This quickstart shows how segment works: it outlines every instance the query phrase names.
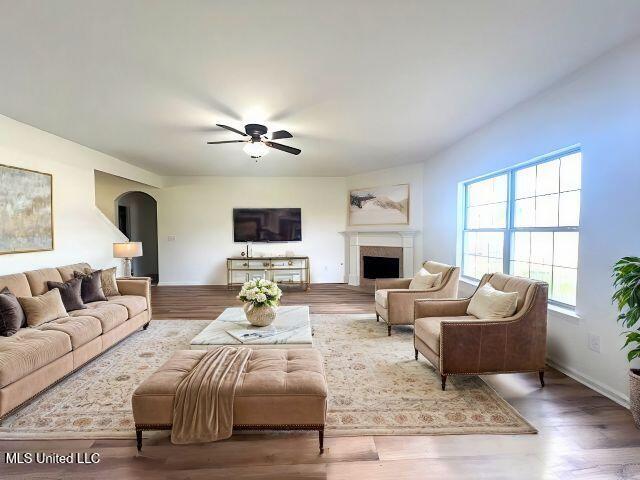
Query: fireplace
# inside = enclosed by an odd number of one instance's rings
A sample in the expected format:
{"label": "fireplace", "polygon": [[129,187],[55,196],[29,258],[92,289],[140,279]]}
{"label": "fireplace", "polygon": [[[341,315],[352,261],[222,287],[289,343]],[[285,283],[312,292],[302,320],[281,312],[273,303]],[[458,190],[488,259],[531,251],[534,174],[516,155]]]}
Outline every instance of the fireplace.
{"label": "fireplace", "polygon": [[359,285],[367,290],[373,290],[375,285],[375,278],[401,278],[403,274],[403,264],[402,266],[403,251],[403,247],[373,246],[362,246],[360,249],[360,266],[359,270],[360,274]]}
{"label": "fireplace", "polygon": [[394,258],[375,256],[363,256],[363,277],[366,279],[389,278],[400,278],[400,258]]}

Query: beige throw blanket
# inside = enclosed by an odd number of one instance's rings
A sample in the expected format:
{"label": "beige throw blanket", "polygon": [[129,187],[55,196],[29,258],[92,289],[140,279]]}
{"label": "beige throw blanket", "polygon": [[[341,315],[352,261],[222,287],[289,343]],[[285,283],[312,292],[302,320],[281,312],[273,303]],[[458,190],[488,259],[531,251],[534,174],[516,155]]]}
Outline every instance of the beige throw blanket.
{"label": "beige throw blanket", "polygon": [[233,421],[233,406],[236,387],[251,352],[251,348],[225,346],[206,353],[197,365],[181,382],[178,386],[174,403],[171,442],[177,444],[183,444],[209,442],[228,438],[232,435]]}

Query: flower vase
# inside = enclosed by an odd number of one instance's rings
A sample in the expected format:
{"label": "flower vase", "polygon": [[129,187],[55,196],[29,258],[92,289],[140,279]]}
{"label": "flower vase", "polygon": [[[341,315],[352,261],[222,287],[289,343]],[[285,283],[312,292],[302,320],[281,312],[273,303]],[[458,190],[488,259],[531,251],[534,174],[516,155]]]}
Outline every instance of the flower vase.
{"label": "flower vase", "polygon": [[277,307],[269,306],[270,305],[257,306],[250,302],[246,302],[243,307],[246,317],[250,324],[255,326],[264,327],[272,324],[276,317]]}

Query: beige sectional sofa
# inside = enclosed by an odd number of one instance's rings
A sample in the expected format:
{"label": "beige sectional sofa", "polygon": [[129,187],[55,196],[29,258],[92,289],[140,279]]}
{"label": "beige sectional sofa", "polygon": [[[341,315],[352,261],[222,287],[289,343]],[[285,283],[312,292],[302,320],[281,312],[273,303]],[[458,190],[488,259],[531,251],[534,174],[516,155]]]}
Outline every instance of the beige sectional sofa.
{"label": "beige sectional sofa", "polygon": [[[142,277],[116,280],[121,296],[109,297],[107,301],[88,303],[88,308],[69,312],[69,316],[32,328],[22,328],[13,336],[0,338],[0,421],[18,407],[105,351],[140,328],[146,328],[151,320],[150,279]],[[41,295],[47,291],[47,281],[63,282],[73,278],[74,272],[90,268],[86,262],[57,268],[48,268],[10,275],[0,276],[0,290],[6,287],[16,296],[21,297]]]}

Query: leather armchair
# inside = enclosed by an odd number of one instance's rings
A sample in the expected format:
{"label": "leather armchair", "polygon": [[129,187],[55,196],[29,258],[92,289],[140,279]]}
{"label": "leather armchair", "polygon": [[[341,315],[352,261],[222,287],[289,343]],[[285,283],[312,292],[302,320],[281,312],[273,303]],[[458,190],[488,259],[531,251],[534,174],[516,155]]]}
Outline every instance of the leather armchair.
{"label": "leather armchair", "polygon": [[478,288],[488,282],[496,289],[507,292],[519,292],[516,313],[510,317],[501,319],[482,319],[466,314],[470,299],[418,300],[414,302],[414,339],[415,359],[419,352],[440,371],[443,391],[448,375],[479,375],[524,372],[539,372],[540,385],[544,386],[544,372],[546,353],[547,307],[548,285],[543,282],[496,273],[484,275]]}
{"label": "leather armchair", "polygon": [[414,301],[420,299],[457,298],[460,271],[459,267],[452,266],[427,260],[422,266],[431,273],[442,273],[442,278],[440,284],[426,290],[409,290],[412,278],[392,279],[376,279],[375,286],[375,306],[377,322],[381,319],[387,323],[388,329],[388,335],[391,335],[391,325],[414,325]]}

